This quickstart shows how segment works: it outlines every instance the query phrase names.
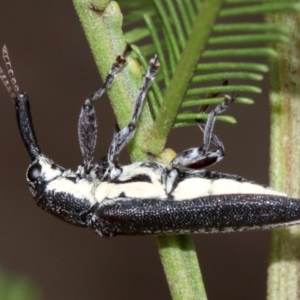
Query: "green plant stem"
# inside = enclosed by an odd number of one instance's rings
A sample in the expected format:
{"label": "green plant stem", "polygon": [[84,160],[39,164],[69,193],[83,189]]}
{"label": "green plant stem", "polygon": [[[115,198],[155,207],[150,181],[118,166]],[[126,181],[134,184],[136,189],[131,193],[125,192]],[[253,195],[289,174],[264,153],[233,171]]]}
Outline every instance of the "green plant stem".
{"label": "green plant stem", "polygon": [[[291,38],[289,42],[284,44],[275,44],[274,49],[281,55],[277,57],[270,57],[270,94],[271,116],[271,160],[270,175],[271,185],[276,189],[281,190],[294,197],[299,198],[300,194],[300,136],[299,132],[300,124],[300,55],[299,51],[300,47],[300,37],[299,33],[300,21],[299,14],[284,15],[270,15],[266,16],[267,22],[279,24],[289,27],[291,34]],[[300,226],[294,226],[277,230],[272,230],[271,235],[270,260],[270,264],[268,272],[268,300],[289,299],[300,299]]]}
{"label": "green plant stem", "polygon": [[193,242],[190,236],[184,235],[182,236],[165,236],[157,237],[156,239],[160,254],[161,259],[170,288],[173,300],[202,300],[207,299],[201,273],[197,261],[197,257]]}
{"label": "green plant stem", "polygon": [[[154,127],[150,133],[146,138],[145,142],[152,153],[160,153],[165,143],[166,137],[171,129],[175,119],[182,100],[193,73],[197,65],[198,59],[203,51],[218,12],[221,5],[222,1],[215,0],[213,1],[204,1],[198,15],[187,41],[180,60],[174,73],[171,81],[167,88],[160,112],[156,120]],[[161,259],[170,288],[173,300],[202,300],[207,299],[205,289],[191,236],[182,235],[184,236],[168,236],[156,237]],[[167,120],[165,116],[168,116]]]}
{"label": "green plant stem", "polygon": [[[91,0],[73,0],[74,5],[79,17],[89,43],[97,65],[102,78],[105,77],[117,55],[123,52],[125,45],[124,37],[121,29],[122,21],[122,16],[116,3],[105,0],[95,0],[92,2],[96,11],[90,8]],[[157,238],[157,242],[164,267],[173,298],[174,300],[185,299],[206,299],[205,291],[203,285],[196,255],[191,238],[187,236],[170,236]],[[141,82],[141,69],[135,60],[129,58],[127,67],[118,75],[118,79],[109,91],[110,99],[120,127],[125,126],[128,122],[131,115],[131,106],[138,92]],[[133,161],[143,159],[144,141],[142,137],[146,136],[146,133],[152,125],[152,120],[149,111],[146,106],[143,111],[135,137],[129,148]],[[194,64],[194,69],[197,64],[196,58]],[[199,50],[197,57],[201,54]],[[203,46],[205,42],[203,39]]]}

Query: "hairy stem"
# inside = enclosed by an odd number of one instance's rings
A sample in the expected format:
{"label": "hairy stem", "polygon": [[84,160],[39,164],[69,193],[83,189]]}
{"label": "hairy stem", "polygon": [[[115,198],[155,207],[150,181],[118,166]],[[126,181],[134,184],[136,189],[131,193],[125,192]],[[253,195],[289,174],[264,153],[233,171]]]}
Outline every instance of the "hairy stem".
{"label": "hairy stem", "polygon": [[[269,23],[281,24],[289,27],[291,34],[291,40],[287,43],[281,44],[277,44],[273,47],[281,55],[270,58],[270,95],[271,117],[271,158],[270,175],[271,185],[275,188],[286,192],[293,197],[299,198],[300,194],[300,136],[299,132],[300,124],[300,61],[299,57],[300,41],[299,29],[300,25],[300,21],[299,14],[284,14],[279,15],[268,15],[266,18]],[[300,226],[294,226],[281,229],[272,230],[271,235],[270,260],[270,264],[268,272],[268,300],[287,299],[300,299]]]}
{"label": "hairy stem", "polygon": [[202,278],[198,263],[197,256],[191,236],[187,235],[177,236],[162,236],[156,238],[160,254],[161,259],[170,288],[173,300],[202,300],[207,299],[205,288]]}

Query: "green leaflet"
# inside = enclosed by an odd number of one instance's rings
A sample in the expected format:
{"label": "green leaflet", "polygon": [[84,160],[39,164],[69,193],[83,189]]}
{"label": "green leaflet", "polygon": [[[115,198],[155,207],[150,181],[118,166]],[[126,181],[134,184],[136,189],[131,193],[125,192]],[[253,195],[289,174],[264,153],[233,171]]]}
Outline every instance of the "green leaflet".
{"label": "green leaflet", "polygon": [[[194,66],[194,71],[189,84],[182,96],[180,108],[187,107],[186,102],[191,109],[193,102],[195,107],[193,112],[179,112],[187,116],[191,113],[195,113],[199,105],[213,104],[217,103],[212,98],[210,104],[207,98],[207,94],[201,92],[201,87],[205,86],[211,94],[219,91],[228,92],[234,92],[241,94],[246,91],[252,93],[260,93],[258,81],[262,80],[263,74],[269,70],[265,63],[254,63],[250,62],[253,56],[260,56],[265,57],[277,55],[271,47],[267,47],[266,43],[286,42],[288,38],[288,31],[286,27],[274,24],[267,24],[263,22],[233,22],[232,17],[236,16],[278,12],[295,11],[300,10],[300,5],[295,2],[265,2],[238,0],[228,0],[219,12],[216,24],[211,24],[209,37],[205,44],[205,50],[198,55],[198,64]],[[120,1],[120,6],[129,11],[124,16],[125,34],[125,40],[129,43],[134,43],[137,57],[142,61],[145,69],[146,65],[144,57],[149,57],[157,52],[161,62],[161,71],[152,92],[149,96],[149,101],[154,118],[159,118],[160,108],[172,82],[178,80],[173,76],[180,62],[185,48],[190,37],[191,31],[197,21],[197,15],[202,8],[203,1],[197,0],[193,1],[171,0],[161,1],[157,0],[135,1]],[[174,116],[173,127],[181,127],[183,123]],[[229,79],[229,85],[224,89],[222,82]],[[193,100],[199,100],[191,102],[190,94],[193,93]],[[194,122],[186,122],[185,125],[192,125]],[[231,17],[230,21],[226,22],[227,17]],[[197,90],[193,84],[197,82]],[[131,29],[126,30],[126,24]],[[240,103],[252,103],[241,101]],[[224,118],[225,121],[231,118]]]}

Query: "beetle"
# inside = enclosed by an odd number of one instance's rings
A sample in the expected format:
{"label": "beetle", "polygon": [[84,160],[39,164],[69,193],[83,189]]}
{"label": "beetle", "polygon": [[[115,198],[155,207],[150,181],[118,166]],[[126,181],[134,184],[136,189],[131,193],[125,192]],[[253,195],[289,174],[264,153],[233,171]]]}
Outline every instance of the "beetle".
{"label": "beetle", "polygon": [[[128,125],[115,133],[106,156],[94,161],[93,154],[96,146],[97,124],[93,102],[100,97],[112,84],[117,74],[123,67],[126,61],[126,56],[130,50],[126,48],[123,54],[118,56],[104,82],[103,87],[99,88],[86,99],[80,113],[78,125],[78,133],[83,162],[74,173],[56,164],[41,151],[33,127],[28,94],[20,91],[15,78],[7,48],[3,46],[2,54],[7,70],[7,77],[1,68],[0,76],[10,95],[14,100],[19,131],[31,160],[26,177],[31,194],[40,208],[71,224],[94,229],[97,234],[104,237],[113,237],[117,235],[151,235],[222,232],[275,228],[300,223],[300,200],[289,197],[285,194],[247,180],[239,176],[203,169],[220,161],[224,156],[224,146],[213,130],[217,115],[225,111],[236,98],[225,94],[224,101],[209,113],[207,121],[198,121],[197,124],[203,133],[203,146],[185,150],[177,155],[167,166],[156,162],[138,162],[123,166],[118,163],[119,153],[130,141],[134,135],[137,121],[141,112],[146,94],[159,68],[159,60],[156,54],[151,60],[134,104],[132,117]],[[211,144],[217,148],[211,150]]]}

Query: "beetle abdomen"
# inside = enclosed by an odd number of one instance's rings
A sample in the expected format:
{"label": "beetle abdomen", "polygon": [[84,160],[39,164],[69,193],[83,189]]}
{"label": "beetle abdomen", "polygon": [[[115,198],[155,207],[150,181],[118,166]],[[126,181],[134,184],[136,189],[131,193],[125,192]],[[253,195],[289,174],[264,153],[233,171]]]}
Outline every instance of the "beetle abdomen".
{"label": "beetle abdomen", "polygon": [[196,199],[177,201],[149,199],[143,200],[117,200],[110,204],[101,205],[95,212],[94,219],[96,221],[93,226],[100,235],[110,237],[117,235],[128,235],[167,234],[224,232],[263,229],[285,226],[300,223],[300,201],[297,199],[274,195],[234,194],[225,195],[211,196]]}

